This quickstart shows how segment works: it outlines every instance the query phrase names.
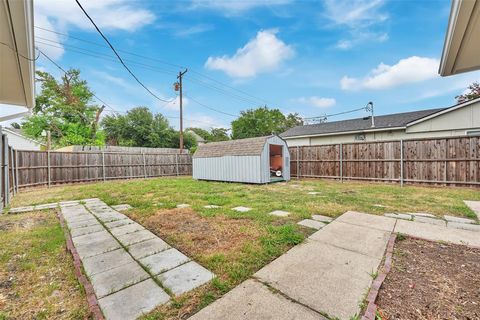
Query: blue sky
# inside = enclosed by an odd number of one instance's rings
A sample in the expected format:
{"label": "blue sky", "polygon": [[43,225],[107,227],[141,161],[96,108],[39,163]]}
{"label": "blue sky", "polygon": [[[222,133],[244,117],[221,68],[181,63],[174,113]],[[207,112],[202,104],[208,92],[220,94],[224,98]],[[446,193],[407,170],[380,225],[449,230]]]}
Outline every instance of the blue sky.
{"label": "blue sky", "polygon": [[[204,105],[235,116],[242,110],[263,105],[279,108],[284,112],[296,112],[305,117],[336,113],[364,106],[369,100],[374,102],[376,115],[453,105],[454,97],[464,91],[469,83],[480,80],[480,72],[475,72],[444,78],[437,75],[450,7],[450,1],[345,1],[341,0],[307,1],[274,0],[270,1],[211,1],[207,0],[173,1],[81,0],[87,10],[116,48],[156,59],[152,60],[120,52],[136,75],[159,96],[167,100],[176,98],[172,85],[181,66],[190,68],[184,80],[186,126],[209,127],[228,127],[233,117],[210,109]],[[69,35],[65,37],[36,27],[37,45],[64,68],[79,68],[94,92],[117,111],[122,112],[136,106],[147,106],[154,112],[160,112],[170,117],[171,124],[178,128],[178,102],[166,104],[158,101],[141,88],[117,62],[110,61],[112,54],[73,0],[35,0],[35,24],[39,27]],[[37,67],[59,76],[60,72],[42,57],[37,62]],[[102,59],[77,53],[78,48],[104,55]],[[330,120],[363,116],[363,111],[329,119]],[[100,45],[80,41],[75,38],[91,41]]]}

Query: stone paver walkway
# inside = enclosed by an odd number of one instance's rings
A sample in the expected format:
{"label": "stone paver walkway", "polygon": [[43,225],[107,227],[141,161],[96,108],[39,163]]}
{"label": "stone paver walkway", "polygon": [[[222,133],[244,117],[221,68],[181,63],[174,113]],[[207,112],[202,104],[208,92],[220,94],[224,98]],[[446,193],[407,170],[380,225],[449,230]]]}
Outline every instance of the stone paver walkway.
{"label": "stone paver walkway", "polygon": [[160,305],[169,301],[170,297],[163,288],[168,288],[173,295],[180,295],[208,282],[213,279],[214,274],[190,259],[139,224],[110,207],[98,199],[88,199],[80,201],[60,202],[60,209],[70,231],[74,245],[81,259],[86,274],[90,279],[102,311],[107,319],[134,319]]}

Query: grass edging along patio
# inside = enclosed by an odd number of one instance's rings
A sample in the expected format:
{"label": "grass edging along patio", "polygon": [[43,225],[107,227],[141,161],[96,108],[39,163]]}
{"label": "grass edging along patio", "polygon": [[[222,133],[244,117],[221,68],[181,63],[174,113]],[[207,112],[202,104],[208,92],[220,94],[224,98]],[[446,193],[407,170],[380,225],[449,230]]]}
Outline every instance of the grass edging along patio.
{"label": "grass edging along patio", "polygon": [[[296,222],[309,218],[315,213],[335,217],[349,210],[372,213],[382,215],[389,212],[407,213],[412,212],[428,212],[440,217],[446,214],[462,217],[475,217],[462,201],[465,199],[480,200],[480,195],[476,190],[465,188],[440,188],[409,186],[402,188],[396,185],[356,182],[340,182],[328,180],[304,180],[260,186],[229,183],[196,181],[186,177],[174,177],[74,185],[25,191],[17,194],[13,201],[14,207],[77,199],[100,198],[109,205],[129,203],[134,208],[124,212],[128,216],[165,240],[216,274],[218,279],[203,287],[176,298],[169,306],[159,307],[145,318],[150,319],[173,318],[194,313],[218,298],[293,246],[303,241],[313,230],[297,226]],[[276,209],[291,213],[284,218],[268,214]],[[244,205],[253,209],[247,212],[237,212],[230,209]],[[189,208],[177,209],[177,204],[190,204]],[[219,208],[204,208],[209,205],[215,205]]]}

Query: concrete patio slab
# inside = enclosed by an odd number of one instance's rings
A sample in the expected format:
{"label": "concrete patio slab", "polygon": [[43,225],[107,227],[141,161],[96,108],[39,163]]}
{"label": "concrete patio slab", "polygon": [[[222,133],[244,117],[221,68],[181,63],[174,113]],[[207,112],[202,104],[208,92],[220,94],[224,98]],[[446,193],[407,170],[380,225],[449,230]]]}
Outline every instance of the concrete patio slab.
{"label": "concrete patio slab", "polygon": [[177,207],[175,208],[187,208],[191,206],[188,204],[179,204],[175,206]]}
{"label": "concrete patio slab", "polygon": [[349,224],[371,228],[384,231],[389,231],[389,232],[393,231],[395,224],[395,220],[390,219],[386,217],[376,215],[361,213],[353,211],[348,211],[336,219],[337,222],[349,223]]}
{"label": "concrete patio slab", "polygon": [[168,302],[170,298],[168,294],[163,291],[152,279],[148,279],[108,296],[102,298],[98,300],[100,306],[107,320],[115,320],[119,319],[126,320],[135,320],[140,316],[154,309],[158,305]]}
{"label": "concrete patio slab", "polygon": [[480,225],[476,224],[472,224],[453,222],[448,222],[447,225],[448,228],[453,228],[467,230],[476,232],[480,232]]}
{"label": "concrete patio slab", "polygon": [[[382,257],[374,258],[327,244],[322,242],[307,240],[308,241],[293,248],[256,273],[255,275],[260,281],[265,282],[289,297],[321,313],[327,313],[331,318],[348,319],[359,313],[359,302],[368,289],[372,281],[371,272],[377,270]],[[325,233],[327,227],[335,224],[334,222],[315,234]]]}
{"label": "concrete patio slab", "polygon": [[312,219],[318,221],[326,223],[329,223],[333,221],[333,218],[327,216],[315,214],[313,216],[312,214]]}
{"label": "concrete patio slab", "polygon": [[99,232],[96,233],[94,237],[88,235],[84,235],[76,237],[72,239],[75,246],[87,244],[92,243],[99,243],[103,241],[110,240],[114,240],[114,238],[104,229],[103,231]]}
{"label": "concrete patio slab", "polygon": [[156,235],[151,232],[147,230],[141,230],[134,232],[117,236],[118,241],[119,241],[123,244],[121,245],[127,246],[147,240],[151,239],[156,238]]}
{"label": "concrete patio slab", "polygon": [[111,208],[117,211],[124,211],[132,209],[132,206],[128,204],[121,204],[117,205],[111,206]]}
{"label": "concrete patio slab", "polygon": [[139,266],[137,262],[133,261],[133,262],[93,275],[90,279],[97,297],[100,298],[118,291],[122,289],[146,279],[150,276]]}
{"label": "concrete patio slab", "polygon": [[99,273],[118,267],[122,265],[134,262],[133,258],[122,248],[111,251],[91,257],[83,259],[82,263],[85,271],[88,276],[92,276]]}
{"label": "concrete patio slab", "polygon": [[276,210],[269,213],[269,215],[271,215],[281,217],[285,217],[291,214],[289,213],[291,212],[288,212],[280,210]]}
{"label": "concrete patio slab", "polygon": [[21,207],[11,208],[8,212],[13,214],[14,213],[22,213],[34,211],[34,206],[28,206],[26,207]]}
{"label": "concrete patio slab", "polygon": [[457,229],[423,223],[412,221],[408,221],[398,220],[395,228],[395,232],[404,234],[433,241],[443,241],[456,244],[476,246],[476,247],[480,247],[480,238],[478,233],[466,230]]}
{"label": "concrete patio slab", "polygon": [[126,234],[142,230],[146,229],[145,228],[139,224],[134,222],[134,223],[118,227],[115,228],[110,230],[110,231],[115,237]]}
{"label": "concrete patio slab", "polygon": [[139,262],[147,268],[151,273],[151,274],[156,275],[174,268],[191,260],[186,256],[177,250],[173,248],[171,248],[158,253],[153,255],[148,256],[139,260]]}
{"label": "concrete patio slab", "polygon": [[148,240],[138,243],[132,245],[128,247],[128,250],[132,256],[136,259],[140,259],[149,256],[163,251],[167,249],[171,248],[166,242],[159,238],[153,238],[155,239]]}
{"label": "concrete patio slab", "polygon": [[41,210],[50,209],[54,209],[58,208],[59,204],[57,203],[47,203],[49,204],[45,204],[37,205],[35,206],[35,210]]}
{"label": "concrete patio slab", "polygon": [[[320,232],[316,232],[308,238],[315,241],[320,241],[334,246],[366,255],[375,258],[382,258],[390,236],[390,232],[380,230],[356,225],[339,222],[337,217],[336,222],[326,225]],[[395,220],[388,219],[391,221],[395,222]]]}
{"label": "concrete patio slab", "polygon": [[273,320],[277,319],[294,320],[327,320],[323,316],[303,306],[288,299],[277,293],[272,292],[270,289],[257,281],[251,279],[244,282],[229,292],[213,304],[203,309],[188,319],[195,320],[222,320],[227,319],[231,320],[262,319]]}
{"label": "concrete patio slab", "polygon": [[95,224],[95,225],[88,226],[76,228],[71,228],[70,233],[72,238],[78,237],[79,236],[93,233],[105,230],[103,226],[99,224]]}
{"label": "concrete patio slab", "polygon": [[296,224],[306,227],[318,230],[325,226],[326,224],[322,222],[310,219],[305,219],[300,221]]}
{"label": "concrete patio slab", "polygon": [[82,221],[71,222],[67,221],[67,226],[71,229],[79,228],[96,225],[102,225],[93,217],[89,219],[80,220]]}
{"label": "concrete patio slab", "polygon": [[464,203],[477,215],[477,219],[480,220],[480,201],[473,201],[465,200]]}
{"label": "concrete patio slab", "polygon": [[67,216],[63,215],[68,224],[69,222],[70,224],[88,221],[98,221],[93,215],[85,213],[84,213],[73,216]]}
{"label": "concrete patio slab", "polygon": [[414,219],[414,221],[422,223],[434,224],[435,225],[442,226],[446,226],[446,221],[434,218],[419,216],[415,216]]}
{"label": "concrete patio slab", "polygon": [[157,276],[157,279],[159,279],[163,286],[169,289],[176,295],[180,295],[198,287],[212,280],[215,276],[215,275],[197,263],[192,261],[172,269]]}
{"label": "concrete patio slab", "polygon": [[408,220],[412,220],[413,218],[413,216],[409,214],[399,213],[385,213],[384,216],[386,217],[398,219]]}
{"label": "concrete patio slab", "polygon": [[311,195],[317,195],[321,193],[319,192],[309,192],[306,194]]}
{"label": "concrete patio slab", "polygon": [[476,221],[471,219],[458,217],[448,215],[444,215],[445,220],[447,220],[447,222],[452,222],[468,224],[475,224],[476,222]]}
{"label": "concrete patio slab", "polygon": [[239,207],[235,207],[231,209],[238,212],[247,212],[251,210],[251,208],[240,206]]}
{"label": "concrete patio slab", "polygon": [[105,223],[118,220],[127,219],[128,217],[122,214],[115,212],[111,213],[94,213],[95,216],[101,221]]}
{"label": "concrete patio slab", "polygon": [[130,224],[134,223],[134,221],[130,219],[121,219],[123,220],[118,220],[106,223],[105,222],[105,226],[109,229],[111,229],[119,227]]}
{"label": "concrete patio slab", "polygon": [[428,213],[409,213],[416,217],[426,217],[435,218],[436,216],[432,214]]}

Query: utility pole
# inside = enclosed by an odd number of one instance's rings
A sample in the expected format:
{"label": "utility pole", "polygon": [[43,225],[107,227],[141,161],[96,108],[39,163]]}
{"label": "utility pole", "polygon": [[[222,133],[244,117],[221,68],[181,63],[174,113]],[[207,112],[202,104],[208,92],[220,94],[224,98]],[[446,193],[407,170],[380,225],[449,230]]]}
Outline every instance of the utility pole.
{"label": "utility pole", "polygon": [[184,144],[183,143],[183,108],[182,81],[183,76],[188,70],[189,69],[184,69],[186,70],[182,72],[180,71],[177,77],[178,81],[175,85],[175,91],[179,91],[179,98],[180,118],[180,152],[182,152]]}

